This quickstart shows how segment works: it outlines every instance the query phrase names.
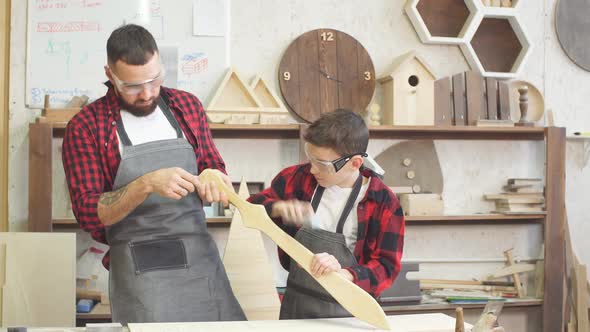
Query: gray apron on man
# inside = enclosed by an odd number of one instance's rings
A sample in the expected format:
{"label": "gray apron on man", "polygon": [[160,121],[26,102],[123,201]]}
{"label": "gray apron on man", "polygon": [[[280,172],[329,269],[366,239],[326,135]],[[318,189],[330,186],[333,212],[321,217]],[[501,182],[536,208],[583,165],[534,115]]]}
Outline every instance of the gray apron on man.
{"label": "gray apron on man", "polygon": [[[245,316],[232,291],[215,244],[207,229],[201,200],[195,192],[179,200],[174,200],[152,193],[146,200],[121,221],[107,228],[106,232],[110,250],[110,277],[109,282],[112,317],[113,322],[127,323],[140,322],[171,322],[237,320],[245,320]],[[193,174],[199,174],[193,148],[183,136],[181,129],[166,103],[160,98],[159,106],[177,133],[177,138],[150,142],[133,146],[120,119],[117,124],[117,130],[124,148],[122,158],[116,176],[113,191],[145,174],[162,168],[179,167]]]}
{"label": "gray apron on man", "polygon": [[[352,315],[345,309],[306,271],[295,262],[291,261],[287,283],[287,288],[282,303],[280,313],[280,319],[302,319],[347,317]],[[359,174],[341,215],[335,232],[318,229],[312,229],[304,226],[295,234],[295,239],[315,254],[325,252],[334,256],[343,268],[357,264],[356,258],[346,245],[345,238],[342,233],[344,224],[354,204],[362,186],[362,175]],[[316,211],[323,194],[324,188],[319,185],[312,200],[312,208]]]}

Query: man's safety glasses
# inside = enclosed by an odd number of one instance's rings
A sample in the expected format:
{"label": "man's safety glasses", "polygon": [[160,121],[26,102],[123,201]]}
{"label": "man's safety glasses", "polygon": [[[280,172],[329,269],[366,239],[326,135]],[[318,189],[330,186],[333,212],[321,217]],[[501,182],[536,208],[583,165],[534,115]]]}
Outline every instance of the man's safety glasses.
{"label": "man's safety glasses", "polygon": [[159,74],[154,78],[150,79],[140,82],[135,82],[133,83],[120,80],[115,74],[111,68],[110,72],[120,92],[129,95],[135,95],[140,93],[147,89],[148,90],[154,89],[159,87],[163,84],[165,77],[165,71],[163,67]]}
{"label": "man's safety glasses", "polygon": [[335,173],[339,171],[345,164],[355,156],[359,155],[362,157],[368,157],[368,153],[361,152],[355,153],[341,157],[332,161],[325,161],[317,159],[310,155],[308,145],[308,143],[305,143],[304,148],[307,157],[313,165],[317,167],[320,172],[329,173]]}

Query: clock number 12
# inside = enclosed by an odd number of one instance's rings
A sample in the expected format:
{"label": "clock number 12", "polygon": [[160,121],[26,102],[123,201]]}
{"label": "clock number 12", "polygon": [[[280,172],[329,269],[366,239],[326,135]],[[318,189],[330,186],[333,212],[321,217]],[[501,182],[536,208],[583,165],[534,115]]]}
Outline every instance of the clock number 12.
{"label": "clock number 12", "polygon": [[322,41],[333,41],[334,39],[334,33],[332,32],[322,32],[321,35]]}

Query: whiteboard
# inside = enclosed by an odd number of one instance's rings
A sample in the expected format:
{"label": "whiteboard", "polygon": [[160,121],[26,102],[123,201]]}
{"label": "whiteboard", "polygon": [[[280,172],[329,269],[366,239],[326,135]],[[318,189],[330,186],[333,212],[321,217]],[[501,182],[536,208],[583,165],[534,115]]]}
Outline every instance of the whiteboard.
{"label": "whiteboard", "polygon": [[75,95],[86,94],[92,101],[106,94],[104,83],[107,79],[103,69],[107,62],[106,41],[114,29],[125,23],[134,23],[142,25],[152,33],[161,51],[167,74],[165,85],[188,91],[196,95],[206,104],[229,66],[229,0],[206,0],[219,3],[226,10],[212,14],[222,16],[212,18],[225,24],[225,32],[214,36],[198,36],[194,28],[196,19],[205,14],[199,9],[199,1],[194,0],[28,0],[26,103],[29,108],[43,108],[44,95],[49,94],[51,107],[63,106]]}

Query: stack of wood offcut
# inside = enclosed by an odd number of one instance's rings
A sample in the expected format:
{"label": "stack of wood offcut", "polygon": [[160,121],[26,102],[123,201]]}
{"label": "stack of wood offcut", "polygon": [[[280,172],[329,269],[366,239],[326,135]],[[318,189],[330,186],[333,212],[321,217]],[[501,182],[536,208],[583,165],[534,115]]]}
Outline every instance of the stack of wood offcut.
{"label": "stack of wood offcut", "polygon": [[504,192],[497,194],[485,194],[483,199],[495,201],[495,208],[494,213],[511,214],[545,214],[543,187],[542,179],[537,178],[509,178],[507,184],[503,187]]}

